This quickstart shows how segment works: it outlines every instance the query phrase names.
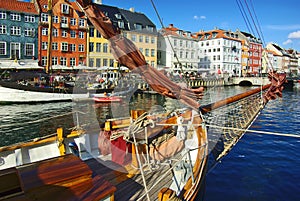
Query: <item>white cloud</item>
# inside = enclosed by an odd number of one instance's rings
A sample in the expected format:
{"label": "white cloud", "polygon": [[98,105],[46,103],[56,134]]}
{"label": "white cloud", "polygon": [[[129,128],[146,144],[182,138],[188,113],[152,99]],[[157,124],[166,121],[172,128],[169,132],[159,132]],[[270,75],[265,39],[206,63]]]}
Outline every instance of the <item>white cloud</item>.
{"label": "white cloud", "polygon": [[293,43],[291,39],[286,40],[284,43],[283,41],[283,45],[287,45]]}
{"label": "white cloud", "polygon": [[198,16],[196,15],[192,18],[196,20],[202,19],[201,20],[207,19],[206,18],[206,16]]}
{"label": "white cloud", "polygon": [[291,39],[300,39],[300,31],[295,31],[297,32],[293,32],[288,35],[288,38]]}

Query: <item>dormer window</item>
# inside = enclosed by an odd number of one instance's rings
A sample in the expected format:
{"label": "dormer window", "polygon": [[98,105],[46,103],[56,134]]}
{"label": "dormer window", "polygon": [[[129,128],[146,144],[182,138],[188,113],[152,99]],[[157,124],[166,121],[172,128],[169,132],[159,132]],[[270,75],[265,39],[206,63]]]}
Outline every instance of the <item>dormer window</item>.
{"label": "dormer window", "polygon": [[142,30],[142,24],[135,23],[137,24],[134,24],[135,29],[138,30]]}
{"label": "dormer window", "polygon": [[115,17],[118,19],[122,19],[122,18],[121,14],[117,13],[116,15],[115,13]]}
{"label": "dormer window", "polygon": [[217,34],[217,32],[213,32],[212,35],[213,38],[216,38]]}
{"label": "dormer window", "polygon": [[64,14],[69,14],[69,5],[65,4],[62,4],[61,7],[61,12]]}
{"label": "dormer window", "polygon": [[154,31],[154,27],[149,25],[148,26],[147,24],[146,29],[152,32]]}
{"label": "dormer window", "polygon": [[48,9],[48,5],[44,4],[46,5],[43,5],[43,7],[44,9]]}

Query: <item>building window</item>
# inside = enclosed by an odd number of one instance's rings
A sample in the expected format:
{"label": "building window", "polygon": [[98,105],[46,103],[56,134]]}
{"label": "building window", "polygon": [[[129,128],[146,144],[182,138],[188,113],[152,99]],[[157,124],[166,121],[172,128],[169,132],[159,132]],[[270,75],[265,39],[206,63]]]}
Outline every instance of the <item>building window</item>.
{"label": "building window", "polygon": [[149,49],[147,47],[145,50],[145,56],[147,56],[148,58],[149,54]]}
{"label": "building window", "polygon": [[67,37],[67,32],[68,34],[67,30],[62,30],[62,32],[61,36],[63,37]]}
{"label": "building window", "polygon": [[139,42],[141,42],[142,44],[143,40],[143,36],[141,34],[139,37]]}
{"label": "building window", "polygon": [[21,27],[12,26],[10,32],[11,35],[16,35],[20,36],[21,34]]}
{"label": "building window", "polygon": [[24,30],[25,36],[34,37],[35,35],[35,29],[33,28],[25,28]]}
{"label": "building window", "polygon": [[143,48],[139,48],[139,50],[143,55]]}
{"label": "building window", "polygon": [[149,43],[149,36],[146,36],[145,39],[145,43]]}
{"label": "building window", "polygon": [[96,67],[101,67],[101,59],[100,58],[96,58]]}
{"label": "building window", "polygon": [[70,44],[70,51],[75,52],[76,50],[76,44]]}
{"label": "building window", "polygon": [[154,44],[155,44],[155,37],[151,37],[151,43]]}
{"label": "building window", "polygon": [[94,33],[95,29],[94,28],[90,28],[89,31],[89,33],[90,37],[94,37]]}
{"label": "building window", "polygon": [[146,29],[152,32],[154,31],[154,27],[149,25],[148,26],[147,24]]}
{"label": "building window", "polygon": [[108,52],[108,45],[109,44],[105,43],[103,45],[103,52],[106,53]]}
{"label": "building window", "polygon": [[0,34],[7,34],[6,25],[0,25]]}
{"label": "building window", "polygon": [[71,30],[70,33],[70,37],[72,38],[76,38],[76,32],[73,30]]}
{"label": "building window", "polygon": [[131,35],[131,40],[134,42],[136,42],[136,35],[134,34]]}
{"label": "building window", "polygon": [[20,57],[20,43],[13,43],[15,42],[11,43],[11,53],[10,53],[12,58],[15,59],[19,59]]}
{"label": "building window", "polygon": [[97,38],[101,38],[101,35],[99,31],[97,29],[96,32],[96,36]]}
{"label": "building window", "polygon": [[47,64],[47,57],[45,56],[43,56],[41,60],[41,64],[42,66],[46,66]]}
{"label": "building window", "polygon": [[48,14],[46,13],[42,13],[41,16],[41,22],[48,22]]}
{"label": "building window", "polygon": [[61,45],[61,51],[68,51],[68,43],[66,42],[62,42]]}
{"label": "building window", "polygon": [[48,34],[48,28],[42,28],[42,35],[47,36]]}
{"label": "building window", "polygon": [[77,25],[76,24],[76,19],[75,18],[71,18],[70,20],[70,24],[73,26]]}
{"label": "building window", "polygon": [[60,65],[65,66],[67,66],[67,58],[63,57],[60,57]]}
{"label": "building window", "polygon": [[125,28],[124,21],[118,21],[118,26],[120,29],[124,29]]}
{"label": "building window", "polygon": [[24,16],[25,22],[35,22],[35,17],[31,15],[26,15]]}
{"label": "building window", "polygon": [[85,20],[83,19],[79,19],[79,27],[85,27]]}
{"label": "building window", "polygon": [[89,67],[94,67],[94,59],[93,58],[89,58]]}
{"label": "building window", "polygon": [[59,23],[59,17],[57,16],[53,16],[53,17],[52,21],[53,19],[53,23]]}
{"label": "building window", "polygon": [[89,42],[89,52],[93,52],[94,50],[94,43],[93,42]]}
{"label": "building window", "polygon": [[142,24],[135,23],[137,24],[134,24],[135,29],[138,30],[142,30]]}
{"label": "building window", "polygon": [[83,44],[79,44],[78,47],[78,51],[80,52],[84,52],[84,45]]}
{"label": "building window", "polygon": [[155,49],[151,49],[151,57],[155,57]]}
{"label": "building window", "polygon": [[61,26],[64,28],[68,27],[68,18],[63,16],[61,18]]}
{"label": "building window", "polygon": [[103,59],[103,66],[108,66],[108,60],[107,59]]}
{"label": "building window", "polygon": [[21,21],[21,15],[16,13],[11,13],[10,15],[10,19],[13,21]]}
{"label": "building window", "polygon": [[101,52],[101,43],[96,43],[96,52]]}
{"label": "building window", "polygon": [[110,65],[108,66],[113,67],[114,65],[114,59],[110,59],[109,61],[111,62],[109,63]]}
{"label": "building window", "polygon": [[59,43],[56,42],[52,43],[52,50],[58,50],[58,44]]}
{"label": "building window", "polygon": [[0,42],[0,55],[6,55],[6,48],[7,50],[6,46],[6,42]]}
{"label": "building window", "polygon": [[42,50],[47,50],[48,46],[48,42],[42,42]]}
{"label": "building window", "polygon": [[69,14],[69,5],[65,4],[61,4],[61,12],[64,14]]}
{"label": "building window", "polygon": [[58,63],[58,57],[52,57],[52,65],[57,65]]}
{"label": "building window", "polygon": [[78,37],[82,39],[84,38],[84,32],[80,31],[79,32],[78,36],[79,35]]}
{"label": "building window", "polygon": [[34,56],[34,44],[28,43],[26,43],[25,46],[25,55],[28,56]]}
{"label": "building window", "polygon": [[5,11],[0,11],[0,19],[6,19],[7,16]]}
{"label": "building window", "polygon": [[76,58],[70,58],[70,66],[72,67],[76,65]]}
{"label": "building window", "polygon": [[58,29],[53,28],[52,33],[53,38],[54,37],[58,37]]}

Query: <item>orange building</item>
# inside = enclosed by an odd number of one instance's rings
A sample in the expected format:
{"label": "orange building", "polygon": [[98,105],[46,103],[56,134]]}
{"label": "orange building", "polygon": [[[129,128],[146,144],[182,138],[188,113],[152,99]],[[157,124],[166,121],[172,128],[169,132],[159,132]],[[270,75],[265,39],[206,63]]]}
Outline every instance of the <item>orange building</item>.
{"label": "orange building", "polygon": [[[76,66],[86,64],[86,52],[87,30],[87,20],[82,10],[78,7],[76,3],[66,0],[52,0],[52,5],[48,4],[48,0],[38,0],[41,16],[40,15],[39,32],[39,56],[40,66],[44,66],[46,70],[57,69],[67,69]],[[52,26],[52,36],[49,35],[49,26]],[[48,62],[48,57],[51,58]],[[51,19],[52,24],[49,23]],[[48,48],[50,52],[48,55]],[[52,15],[50,15],[52,10]]]}

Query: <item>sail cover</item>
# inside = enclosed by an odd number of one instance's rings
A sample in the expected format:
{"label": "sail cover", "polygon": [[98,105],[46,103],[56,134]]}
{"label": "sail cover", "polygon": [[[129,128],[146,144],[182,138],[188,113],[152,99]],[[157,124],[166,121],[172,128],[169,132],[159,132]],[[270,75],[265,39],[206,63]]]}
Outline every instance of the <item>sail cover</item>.
{"label": "sail cover", "polygon": [[86,15],[90,21],[94,26],[102,35],[105,38],[110,42],[112,48],[112,52],[115,58],[120,64],[129,68],[132,72],[140,74],[145,81],[150,85],[152,89],[161,94],[168,97],[172,98],[176,98],[186,105],[191,107],[195,109],[198,109],[200,105],[197,100],[202,98],[203,94],[204,88],[202,87],[195,89],[191,89],[173,82],[163,73],[155,68],[149,65],[146,61],[143,55],[135,45],[121,34],[120,35],[120,30],[113,26],[111,21],[96,5],[92,4],[90,0],[79,0],[77,1],[83,9]]}

